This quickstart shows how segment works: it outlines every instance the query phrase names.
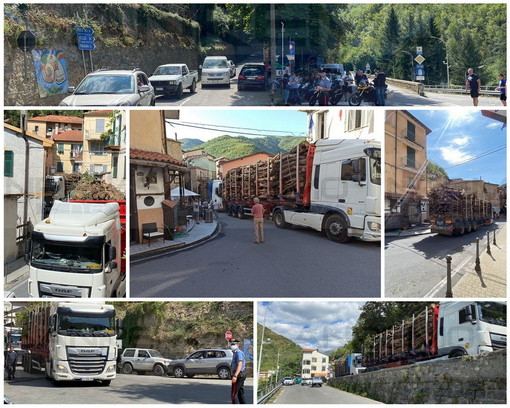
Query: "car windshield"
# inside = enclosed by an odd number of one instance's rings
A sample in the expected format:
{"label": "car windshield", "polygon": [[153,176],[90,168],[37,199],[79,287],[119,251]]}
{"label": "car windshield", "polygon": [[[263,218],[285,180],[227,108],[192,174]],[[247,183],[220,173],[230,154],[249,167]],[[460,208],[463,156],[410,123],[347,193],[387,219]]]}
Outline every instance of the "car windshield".
{"label": "car windshield", "polygon": [[163,358],[162,354],[159,351],[151,349],[152,350],[148,350],[150,354],[152,357],[156,357]]}
{"label": "car windshield", "polygon": [[227,61],[222,59],[213,59],[211,60],[205,60],[203,66],[203,68],[211,69],[212,68],[228,68]]}
{"label": "car windshield", "polygon": [[159,66],[154,73],[154,75],[180,75],[181,73],[181,68],[178,66]]}
{"label": "car windshield", "polygon": [[74,94],[130,94],[135,93],[134,77],[130,75],[111,75],[106,74],[102,75],[91,75],[85,78],[75,90]]}

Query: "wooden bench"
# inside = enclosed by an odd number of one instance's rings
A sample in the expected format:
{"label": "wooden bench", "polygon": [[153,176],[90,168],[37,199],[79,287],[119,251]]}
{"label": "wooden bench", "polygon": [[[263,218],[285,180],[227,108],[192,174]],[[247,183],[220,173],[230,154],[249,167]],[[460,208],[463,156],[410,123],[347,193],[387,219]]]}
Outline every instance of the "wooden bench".
{"label": "wooden bench", "polygon": [[161,226],[158,230],[157,223],[153,222],[151,223],[142,224],[142,243],[143,245],[143,240],[148,240],[150,246],[151,241],[160,238],[164,240],[164,232],[160,232],[159,230],[164,230]]}

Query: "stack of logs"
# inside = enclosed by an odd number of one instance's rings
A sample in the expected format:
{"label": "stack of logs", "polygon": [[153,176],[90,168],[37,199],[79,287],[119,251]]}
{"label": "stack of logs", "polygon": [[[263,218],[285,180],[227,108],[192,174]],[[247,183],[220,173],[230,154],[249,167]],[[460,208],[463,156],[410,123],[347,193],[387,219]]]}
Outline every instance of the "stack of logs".
{"label": "stack of logs", "polygon": [[490,211],[490,203],[487,201],[478,199],[472,194],[467,195],[462,192],[446,186],[442,186],[429,192],[429,213],[431,217],[438,218],[443,218],[447,216],[453,216],[457,218],[474,218],[485,217]]}
{"label": "stack of logs", "polygon": [[66,174],[65,176],[66,190],[69,194],[71,200],[96,200],[100,201],[104,200],[119,201],[125,201],[125,193],[121,192],[112,185],[99,178],[83,177],[79,174]]}
{"label": "stack of logs", "polygon": [[[228,200],[235,199],[244,199],[249,200],[256,196],[263,198],[272,199],[295,200],[298,196],[297,191],[302,195],[304,189],[306,172],[306,159],[308,151],[308,142],[303,142],[287,153],[281,153],[265,161],[260,161],[256,164],[237,168],[231,170],[227,173],[223,184],[224,190],[223,198]],[[280,193],[280,176],[282,188]],[[299,191],[297,187],[299,183]]]}

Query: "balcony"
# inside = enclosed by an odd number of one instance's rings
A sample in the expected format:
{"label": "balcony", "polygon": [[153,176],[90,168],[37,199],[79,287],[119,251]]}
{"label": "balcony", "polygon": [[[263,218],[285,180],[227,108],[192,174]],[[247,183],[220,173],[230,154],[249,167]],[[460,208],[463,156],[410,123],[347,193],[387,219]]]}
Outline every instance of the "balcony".
{"label": "balcony", "polygon": [[400,139],[404,141],[404,143],[405,143],[415,149],[420,151],[425,149],[426,148],[415,140],[417,140],[417,136],[415,132],[413,132],[408,129],[403,129],[400,133]]}
{"label": "balcony", "polygon": [[105,150],[120,150],[121,144],[121,139],[120,134],[115,134],[111,132],[106,132],[101,135],[101,140],[103,140]]}

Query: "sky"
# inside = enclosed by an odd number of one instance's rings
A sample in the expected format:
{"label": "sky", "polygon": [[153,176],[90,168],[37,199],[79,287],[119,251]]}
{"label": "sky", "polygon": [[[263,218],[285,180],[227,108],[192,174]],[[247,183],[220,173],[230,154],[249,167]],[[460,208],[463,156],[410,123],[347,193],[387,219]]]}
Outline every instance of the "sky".
{"label": "sky", "polygon": [[[167,124],[167,137],[173,138],[177,132],[177,139],[190,138],[207,141],[213,138],[227,134],[233,136],[242,135],[248,137],[262,137],[267,135],[280,136],[297,136],[306,137],[307,127],[307,114],[296,110],[267,109],[261,110],[224,109],[186,109],[180,111],[180,120],[171,122],[199,124],[204,127],[221,131],[211,131],[194,127],[189,127],[178,125],[172,127]],[[219,125],[220,127],[205,126],[203,125]]]}
{"label": "sky", "polygon": [[427,158],[445,169],[450,179],[459,178],[467,180],[480,180],[499,185],[506,182],[506,159],[507,155],[506,142],[506,129],[501,122],[483,116],[480,110],[459,108],[446,110],[409,110],[409,112],[433,131],[427,136]]}
{"label": "sky", "polygon": [[[328,352],[344,345],[352,338],[352,328],[361,313],[359,309],[365,302],[337,302],[325,301],[260,302],[257,304],[258,310],[258,323],[263,325],[265,320],[265,326],[280,335],[291,340],[303,348],[318,349],[322,352]],[[267,333],[263,336],[267,339]]]}

